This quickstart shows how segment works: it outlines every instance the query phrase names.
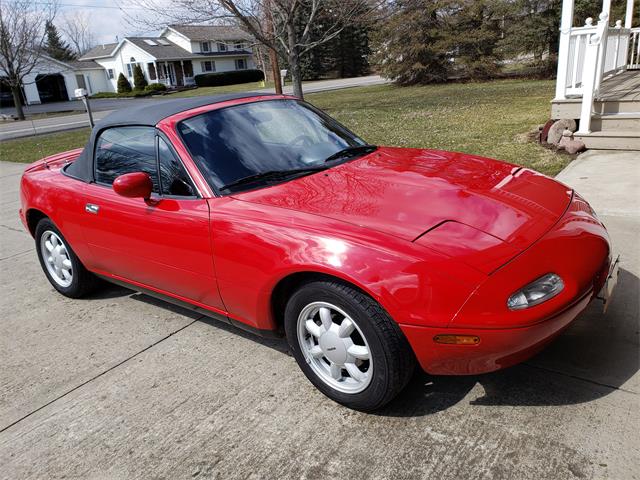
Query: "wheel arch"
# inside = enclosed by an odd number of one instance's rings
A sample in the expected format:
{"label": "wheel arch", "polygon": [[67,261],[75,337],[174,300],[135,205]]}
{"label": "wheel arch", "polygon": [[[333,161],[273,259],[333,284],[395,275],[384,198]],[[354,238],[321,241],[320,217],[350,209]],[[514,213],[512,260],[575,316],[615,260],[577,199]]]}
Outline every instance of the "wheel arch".
{"label": "wheel arch", "polygon": [[284,310],[287,300],[296,290],[305,285],[315,281],[325,281],[341,283],[355,289],[368,296],[380,304],[383,309],[385,308],[380,302],[379,298],[367,289],[359,285],[352,280],[330,273],[310,270],[292,272],[286,275],[277,282],[271,291],[270,302],[270,312],[276,329],[281,329],[284,324]]}
{"label": "wheel arch", "polygon": [[51,218],[47,214],[40,210],[36,208],[31,208],[27,210],[25,215],[27,226],[32,237],[35,237],[35,231],[38,224],[43,218]]}

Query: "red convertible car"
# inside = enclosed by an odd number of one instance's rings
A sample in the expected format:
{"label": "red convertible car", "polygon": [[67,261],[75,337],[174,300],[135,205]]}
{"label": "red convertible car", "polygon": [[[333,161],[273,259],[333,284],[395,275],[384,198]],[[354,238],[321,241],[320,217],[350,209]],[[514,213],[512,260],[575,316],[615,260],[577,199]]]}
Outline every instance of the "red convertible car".
{"label": "red convertible car", "polygon": [[608,298],[616,277],[608,233],[587,202],[567,186],[526,168],[480,157],[443,151],[382,147],[369,144],[313,106],[289,96],[246,94],[173,100],[115,112],[96,125],[85,148],[50,156],[28,167],[21,180],[21,219],[34,238],[44,274],[59,293],[74,298],[86,294],[104,279],[175,302],[264,336],[285,333],[295,358],[307,378],[328,397],[353,408],[373,411],[391,400],[408,382],[417,363],[428,373],[462,375],[493,371],[526,360],[559,333],[598,295]]}

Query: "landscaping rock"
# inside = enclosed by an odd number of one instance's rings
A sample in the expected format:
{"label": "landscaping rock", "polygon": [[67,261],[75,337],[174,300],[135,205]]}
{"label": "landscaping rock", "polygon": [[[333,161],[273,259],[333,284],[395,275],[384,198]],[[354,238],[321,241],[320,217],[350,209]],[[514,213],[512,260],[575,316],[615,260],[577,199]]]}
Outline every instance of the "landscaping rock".
{"label": "landscaping rock", "polygon": [[552,120],[548,120],[542,127],[540,133],[539,142],[542,143],[547,143],[548,135],[549,130],[551,127],[555,122]]}
{"label": "landscaping rock", "polygon": [[558,144],[558,149],[564,149],[567,153],[571,154],[575,154],[585,149],[585,145],[583,141],[573,139],[573,133],[569,130],[565,130]]}
{"label": "landscaping rock", "polygon": [[567,130],[574,133],[577,127],[575,120],[571,119],[562,119],[555,122],[549,129],[547,137],[547,142],[551,144],[558,145],[562,137],[564,131]]}
{"label": "landscaping rock", "polygon": [[585,150],[586,146],[585,146],[584,142],[583,142],[579,140],[570,140],[564,147],[566,152],[571,154],[575,154],[584,150]]}

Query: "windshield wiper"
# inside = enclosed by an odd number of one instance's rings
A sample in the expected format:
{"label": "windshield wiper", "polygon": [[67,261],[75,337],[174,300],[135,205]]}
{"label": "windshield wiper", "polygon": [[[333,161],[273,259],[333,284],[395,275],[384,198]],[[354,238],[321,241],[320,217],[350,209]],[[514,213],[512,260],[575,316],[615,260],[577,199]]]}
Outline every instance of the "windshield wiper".
{"label": "windshield wiper", "polygon": [[350,146],[345,148],[331,155],[324,160],[324,163],[339,159],[352,157],[358,155],[370,153],[376,150],[378,146],[367,144],[363,145]]}
{"label": "windshield wiper", "polygon": [[220,189],[225,190],[236,187],[254,183],[259,181],[278,180],[283,180],[293,176],[298,176],[327,169],[327,166],[317,166],[311,167],[287,170],[272,170],[261,172],[244,177],[222,186]]}

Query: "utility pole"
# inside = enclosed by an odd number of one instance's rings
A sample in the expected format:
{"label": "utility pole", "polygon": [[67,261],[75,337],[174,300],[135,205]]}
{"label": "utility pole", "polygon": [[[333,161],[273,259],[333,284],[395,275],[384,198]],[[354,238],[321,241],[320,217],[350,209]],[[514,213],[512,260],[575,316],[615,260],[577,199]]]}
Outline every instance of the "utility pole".
{"label": "utility pole", "polygon": [[[267,46],[268,50],[269,60],[271,65],[273,78],[274,80],[276,94],[282,94],[282,82],[276,49]],[[265,18],[267,31],[273,35],[274,31],[273,18],[271,8],[271,0],[266,0],[265,5]],[[275,44],[275,37],[274,42]]]}

